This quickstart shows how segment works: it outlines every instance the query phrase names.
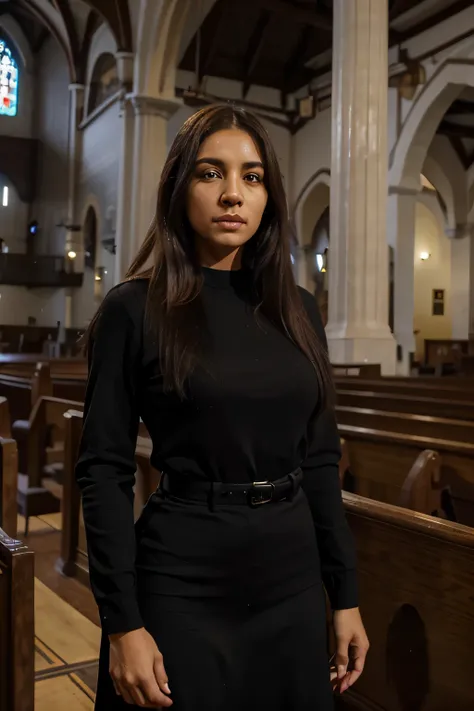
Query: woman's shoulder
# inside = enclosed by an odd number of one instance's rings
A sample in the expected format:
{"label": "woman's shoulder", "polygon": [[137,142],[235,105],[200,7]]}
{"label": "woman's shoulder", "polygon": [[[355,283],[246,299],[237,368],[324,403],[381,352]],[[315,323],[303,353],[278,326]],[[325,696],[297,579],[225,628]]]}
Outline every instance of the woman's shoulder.
{"label": "woman's shoulder", "polygon": [[133,278],[120,283],[114,286],[107,294],[102,302],[101,311],[118,316],[128,314],[134,321],[138,321],[142,319],[146,304],[149,282],[149,278]]}

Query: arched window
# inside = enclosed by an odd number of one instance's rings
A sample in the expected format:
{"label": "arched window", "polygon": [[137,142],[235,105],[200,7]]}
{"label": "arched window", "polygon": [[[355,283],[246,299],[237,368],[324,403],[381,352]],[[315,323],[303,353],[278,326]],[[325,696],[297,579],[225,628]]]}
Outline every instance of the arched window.
{"label": "arched window", "polygon": [[89,92],[88,113],[90,113],[118,91],[120,87],[116,61],[114,56],[108,52],[100,55],[95,64],[93,69]]}
{"label": "arched window", "polygon": [[0,37],[0,115],[5,115],[13,117],[17,115],[18,93],[18,82],[19,74],[17,64],[5,42]]}

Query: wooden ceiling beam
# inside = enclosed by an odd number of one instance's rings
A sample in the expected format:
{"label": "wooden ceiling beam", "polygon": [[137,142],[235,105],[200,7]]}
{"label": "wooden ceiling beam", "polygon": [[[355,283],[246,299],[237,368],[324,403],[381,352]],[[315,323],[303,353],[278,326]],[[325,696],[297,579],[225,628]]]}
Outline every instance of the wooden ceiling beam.
{"label": "wooden ceiling beam", "polygon": [[312,39],[314,28],[311,26],[307,26],[301,31],[300,39],[293,53],[287,62],[284,69],[284,77],[285,85],[282,91],[282,105],[286,107],[286,98],[292,87],[292,78],[297,70],[302,66]]}
{"label": "wooden ceiling beam", "polygon": [[61,16],[67,31],[76,69],[78,65],[80,48],[79,47],[79,39],[77,29],[71,8],[67,0],[52,0],[53,5]]}
{"label": "wooden ceiling beam", "polygon": [[445,115],[473,115],[474,118],[474,101],[472,102],[460,99],[455,101],[454,101],[447,111]]}
{"label": "wooden ceiling beam", "polygon": [[458,136],[449,136],[449,141],[451,144],[465,170],[468,170],[470,166],[470,160],[469,156],[468,156],[461,138]]}
{"label": "wooden ceiling beam", "polygon": [[209,34],[211,38],[206,45],[202,57],[200,57],[198,77],[199,85],[201,85],[203,78],[209,74],[211,70],[212,64],[217,54],[219,46],[219,41],[226,22],[225,3],[221,2],[216,7],[212,16],[212,26],[209,27]]}
{"label": "wooden ceiling beam", "polygon": [[[332,33],[332,16],[328,13],[322,13],[321,11],[311,10],[305,8],[297,5],[293,5],[283,0],[245,0],[245,3],[254,7],[258,7],[272,12],[288,22],[304,24]],[[239,1],[244,5],[244,0]]]}
{"label": "wooden ceiling beam", "polygon": [[245,69],[245,74],[243,84],[243,98],[245,99],[251,86],[255,70],[257,66],[268,35],[268,31],[271,24],[272,14],[267,10],[263,10],[252,34],[244,61]]}
{"label": "wooden ceiling beam", "polygon": [[443,119],[438,127],[437,132],[439,134],[451,137],[456,137],[474,140],[474,126],[467,126],[459,124],[452,123]]}
{"label": "wooden ceiling beam", "polygon": [[[404,31],[400,31],[400,42],[404,42],[418,35],[447,20],[453,16],[463,11],[472,7],[472,0],[457,0],[438,12],[431,15],[424,20],[410,28]],[[402,17],[403,15],[398,16]]]}
{"label": "wooden ceiling beam", "polygon": [[90,7],[98,12],[109,26],[116,41],[118,51],[133,51],[132,32],[130,16],[128,4],[128,0],[84,0]]}

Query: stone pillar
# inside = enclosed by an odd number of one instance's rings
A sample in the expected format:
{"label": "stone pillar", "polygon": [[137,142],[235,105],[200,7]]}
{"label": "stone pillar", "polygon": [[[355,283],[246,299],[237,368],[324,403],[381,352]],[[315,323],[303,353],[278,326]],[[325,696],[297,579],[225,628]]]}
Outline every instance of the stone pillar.
{"label": "stone pillar", "polygon": [[133,192],[133,155],[134,133],[134,115],[133,108],[127,97],[127,86],[129,89],[133,81],[134,59],[133,53],[121,52],[116,54],[118,74],[124,93],[121,108],[121,116],[122,122],[117,200],[116,231],[115,237],[116,247],[114,274],[114,283],[120,283],[129,265],[129,248],[131,229],[131,219]]}
{"label": "stone pillar", "polygon": [[332,363],[380,362],[384,374],[394,374],[396,361],[396,346],[388,324],[389,270],[386,227],[388,158],[387,141],[388,41],[388,0],[334,0],[333,80],[332,101],[331,230],[329,277],[329,321],[326,329]]}
{"label": "stone pillar", "polygon": [[134,112],[133,177],[133,186],[129,232],[129,238],[122,241],[121,268],[126,271],[144,240],[156,210],[156,204],[157,192],[162,169],[168,153],[167,136],[168,119],[181,107],[181,101],[133,94],[128,97]]}
{"label": "stone pillar", "polygon": [[82,235],[82,226],[80,222],[78,211],[78,191],[79,173],[82,160],[82,132],[78,129],[83,116],[84,98],[84,84],[70,84],[69,89],[69,107],[69,143],[68,166],[68,189],[67,226],[65,250],[65,255],[72,251],[77,255],[71,262],[73,271],[80,272],[84,270],[84,255]]}
{"label": "stone pillar", "polygon": [[388,209],[387,217],[390,240],[394,247],[394,333],[398,348],[397,374],[409,376],[410,370],[411,355],[415,353],[416,347],[414,331],[414,278],[415,250],[416,205],[419,190],[406,188],[389,188]]}

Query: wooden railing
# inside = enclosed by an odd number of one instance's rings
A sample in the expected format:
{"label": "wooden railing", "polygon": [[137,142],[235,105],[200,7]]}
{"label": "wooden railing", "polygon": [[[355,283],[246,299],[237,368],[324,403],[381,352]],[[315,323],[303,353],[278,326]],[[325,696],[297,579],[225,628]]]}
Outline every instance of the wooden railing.
{"label": "wooden railing", "polygon": [[34,287],[82,287],[83,275],[66,271],[66,261],[63,257],[48,255],[34,255],[11,253],[0,253],[0,284]]}

